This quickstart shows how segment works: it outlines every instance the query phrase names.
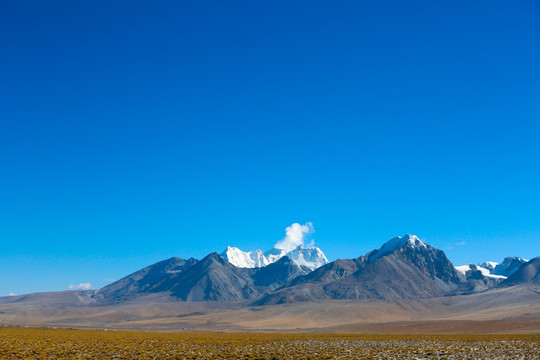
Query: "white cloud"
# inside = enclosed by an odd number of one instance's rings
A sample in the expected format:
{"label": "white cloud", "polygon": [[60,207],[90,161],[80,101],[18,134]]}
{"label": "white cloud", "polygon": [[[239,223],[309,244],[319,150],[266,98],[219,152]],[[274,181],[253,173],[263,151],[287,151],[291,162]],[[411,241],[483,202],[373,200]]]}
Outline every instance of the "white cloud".
{"label": "white cloud", "polygon": [[16,296],[18,295],[12,292],[10,292],[9,296]]}
{"label": "white cloud", "polygon": [[[294,223],[285,229],[286,233],[285,238],[275,244],[274,247],[278,249],[284,249],[288,251],[292,250],[299,246],[303,246],[306,236],[314,232],[314,228],[312,222],[307,222],[306,224],[302,225],[298,223]],[[314,242],[312,241],[310,245],[313,246]]]}
{"label": "white cloud", "polygon": [[114,282],[117,280],[114,278],[106,278],[105,281],[108,282]]}
{"label": "white cloud", "polygon": [[460,241],[458,242],[457,242],[453,244],[447,245],[447,247],[446,247],[448,251],[452,250],[457,246],[462,246],[466,245],[466,242],[464,241]]}
{"label": "white cloud", "polygon": [[81,283],[77,285],[70,284],[68,287],[68,289],[73,290],[87,290],[92,288],[92,287],[91,283],[87,283],[89,282],[85,283]]}

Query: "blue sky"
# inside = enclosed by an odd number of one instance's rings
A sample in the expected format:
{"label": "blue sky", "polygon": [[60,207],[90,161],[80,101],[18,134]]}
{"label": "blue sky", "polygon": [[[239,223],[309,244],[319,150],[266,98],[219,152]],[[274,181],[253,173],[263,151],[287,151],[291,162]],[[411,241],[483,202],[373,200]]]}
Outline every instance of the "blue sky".
{"label": "blue sky", "polygon": [[96,288],[147,265],[172,256],[199,258],[232,244],[246,250],[270,248],[285,236],[285,228],[295,222],[312,222],[315,230],[310,239],[332,259],[362,256],[393,236],[412,233],[443,250],[455,264],[495,260],[514,254],[528,258],[540,256],[540,3],[532,1],[301,1],[297,2],[119,1],[21,1],[0,3],[0,295],[67,289],[70,284],[89,283]]}

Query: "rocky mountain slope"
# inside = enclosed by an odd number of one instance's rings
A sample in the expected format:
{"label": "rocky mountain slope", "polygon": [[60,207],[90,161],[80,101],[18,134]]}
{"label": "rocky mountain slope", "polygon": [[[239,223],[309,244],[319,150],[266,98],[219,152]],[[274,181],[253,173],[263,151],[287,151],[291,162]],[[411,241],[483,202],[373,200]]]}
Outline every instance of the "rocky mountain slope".
{"label": "rocky mountain slope", "polygon": [[152,292],[160,284],[167,281],[176,274],[196,264],[199,261],[193,258],[186,260],[177,257],[173,257],[162,261],[144,268],[117,281],[99,290],[98,299],[120,301],[132,298],[137,295]]}
{"label": "rocky mountain slope", "polygon": [[501,286],[511,286],[525,283],[540,284],[540,257],[536,257],[525,263],[522,263],[516,271],[507,279],[501,283]]}
{"label": "rocky mountain slope", "polygon": [[167,293],[182,301],[225,301],[229,302],[247,300],[269,292],[289,282],[298,276],[306,274],[312,270],[299,265],[288,257],[283,257],[271,264],[260,268],[242,268],[234,266],[216,253],[211,253],[201,260],[173,258],[151,265],[99,290],[94,297],[98,301],[102,303],[120,302],[127,300],[131,300],[146,294],[159,293]]}
{"label": "rocky mountain slope", "polygon": [[338,299],[369,299],[392,300],[437,297],[455,293],[465,281],[464,277],[459,274],[443,252],[424,243],[415,236],[407,235],[403,237],[397,237],[385,243],[382,247],[354,260],[342,260],[324,266],[310,274],[296,279],[278,291],[267,295],[257,302],[259,305],[287,303],[303,301],[316,301]]}

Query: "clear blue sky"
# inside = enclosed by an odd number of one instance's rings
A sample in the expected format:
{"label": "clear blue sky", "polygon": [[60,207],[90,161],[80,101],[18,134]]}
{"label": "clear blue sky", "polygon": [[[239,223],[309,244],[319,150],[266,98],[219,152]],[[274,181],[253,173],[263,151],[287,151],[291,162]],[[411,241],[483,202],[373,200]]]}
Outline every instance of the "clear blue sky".
{"label": "clear blue sky", "polygon": [[229,244],[247,250],[270,248],[285,235],[284,228],[294,222],[312,222],[316,231],[311,237],[331,260],[361,256],[394,236],[412,233],[444,251],[455,264],[496,260],[512,254],[529,258],[540,255],[540,4],[537,0],[523,1],[159,1],[20,1],[3,1],[0,5],[0,294],[66,289],[71,284],[90,282],[96,288],[147,265],[172,256],[200,258]]}

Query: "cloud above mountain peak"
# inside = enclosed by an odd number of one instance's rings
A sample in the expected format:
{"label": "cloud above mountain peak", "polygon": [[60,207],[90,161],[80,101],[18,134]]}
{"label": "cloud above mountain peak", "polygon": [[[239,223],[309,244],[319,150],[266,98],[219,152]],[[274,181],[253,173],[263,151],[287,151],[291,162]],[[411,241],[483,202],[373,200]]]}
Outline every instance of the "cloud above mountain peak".
{"label": "cloud above mountain peak", "polygon": [[298,223],[294,223],[289,226],[285,229],[287,235],[283,239],[277,242],[274,246],[274,248],[279,249],[283,249],[289,251],[293,250],[299,246],[303,246],[305,241],[306,236],[314,232],[314,228],[312,222],[307,222],[303,225]]}
{"label": "cloud above mountain peak", "polygon": [[73,285],[75,284],[70,284],[68,287],[69,290],[88,290],[92,288],[92,284],[88,282]]}

